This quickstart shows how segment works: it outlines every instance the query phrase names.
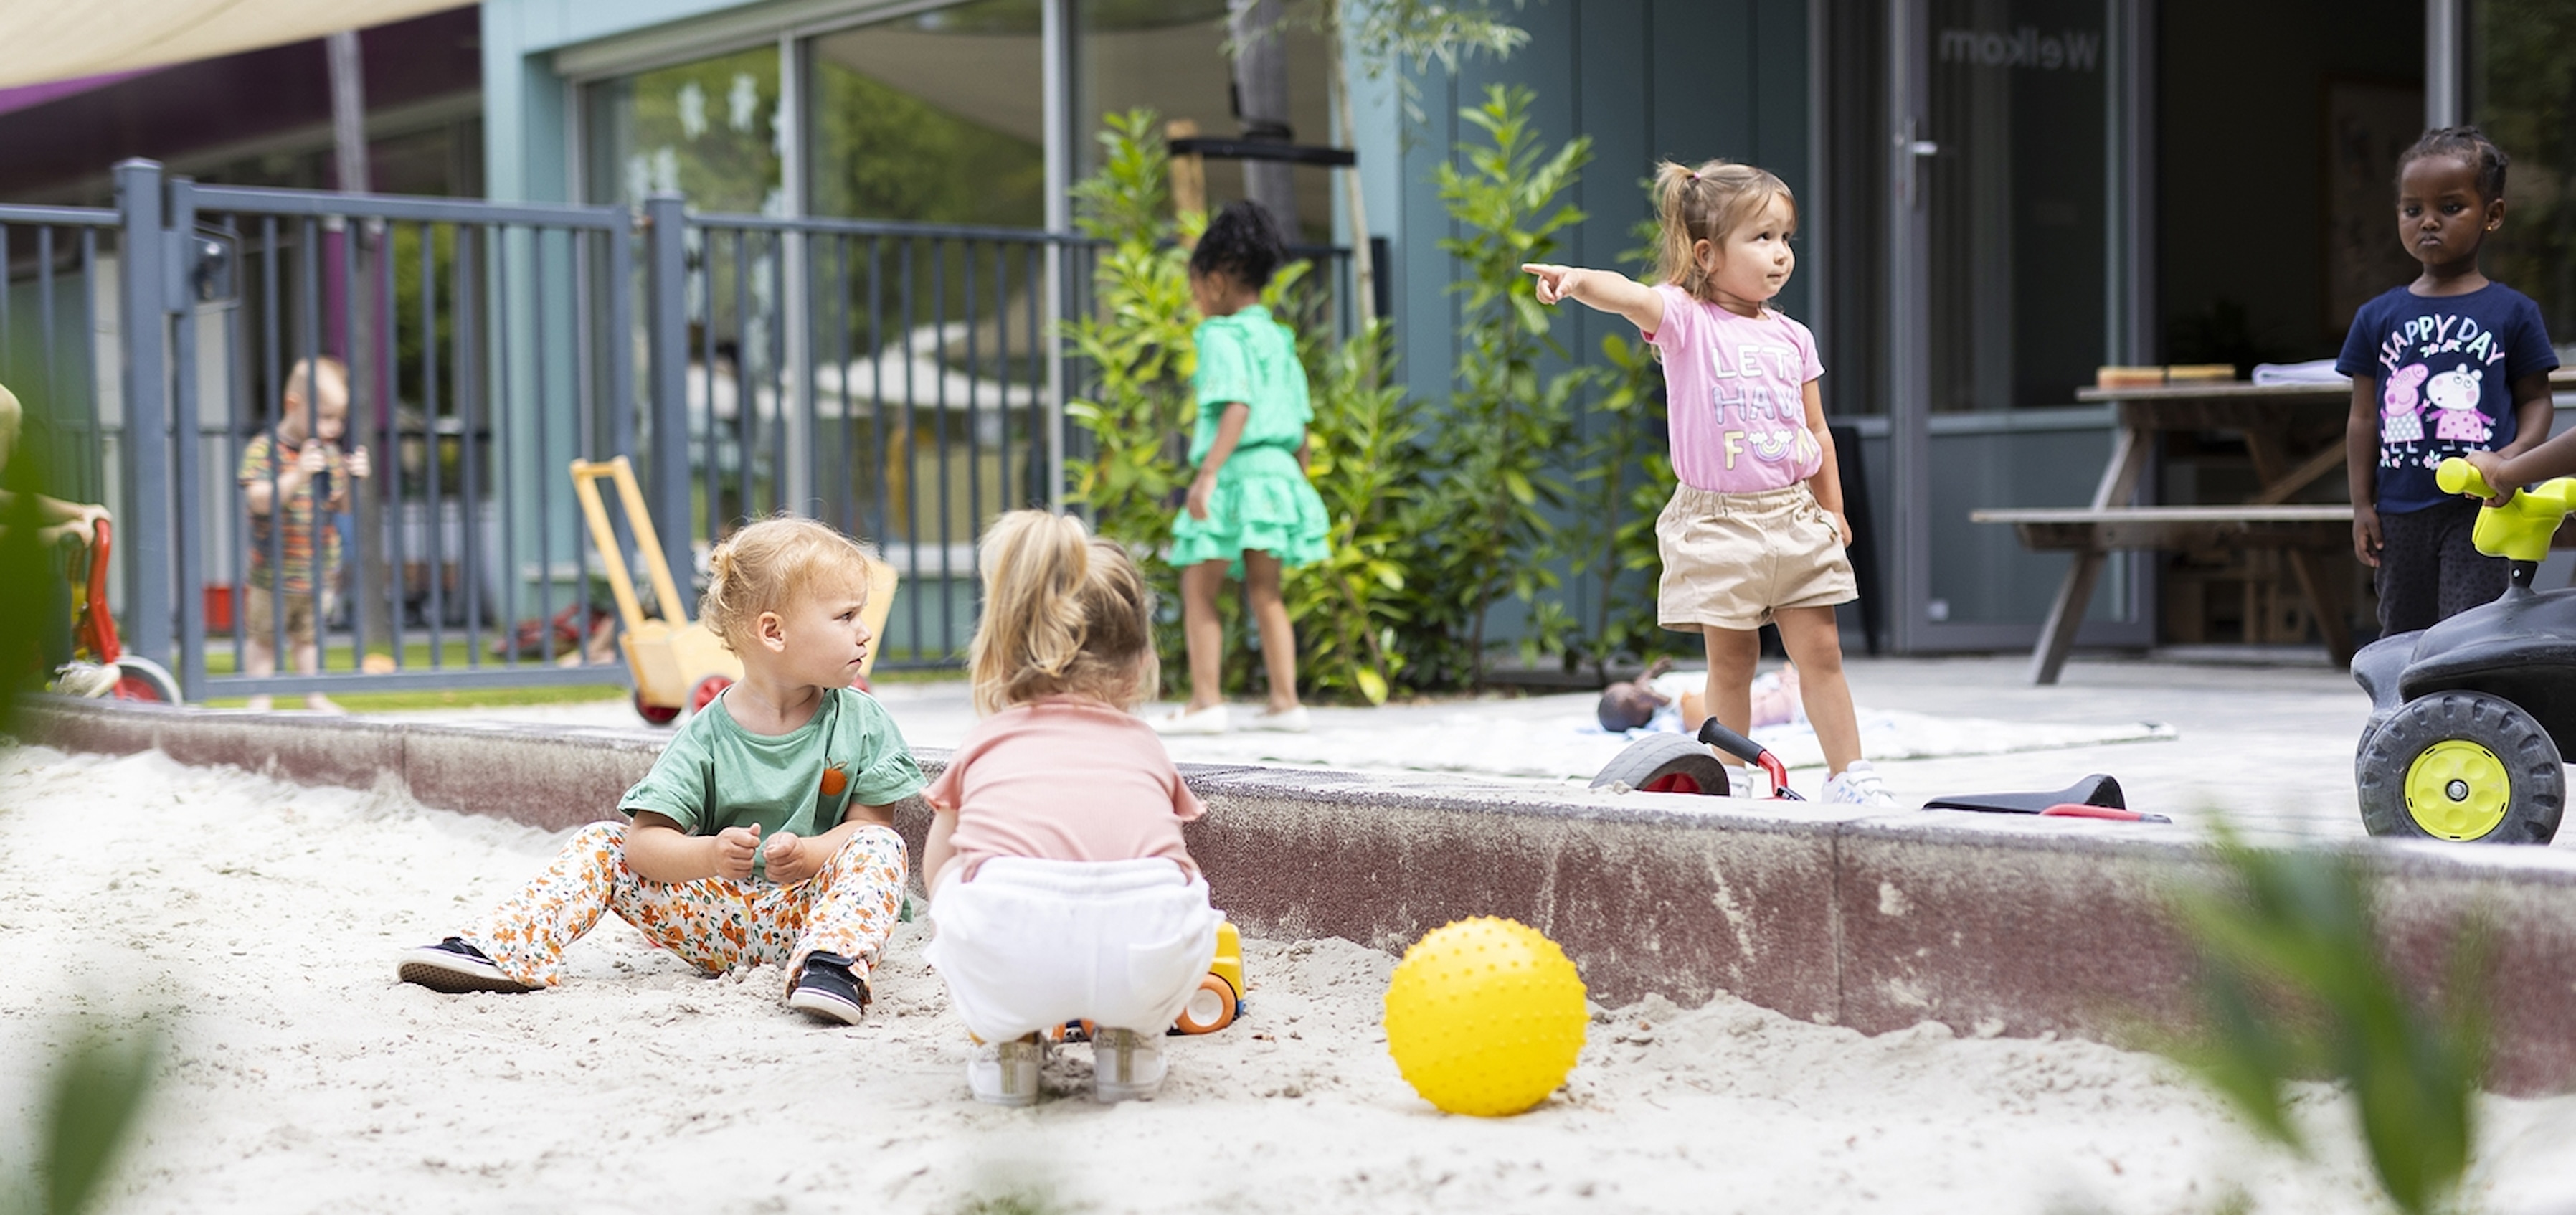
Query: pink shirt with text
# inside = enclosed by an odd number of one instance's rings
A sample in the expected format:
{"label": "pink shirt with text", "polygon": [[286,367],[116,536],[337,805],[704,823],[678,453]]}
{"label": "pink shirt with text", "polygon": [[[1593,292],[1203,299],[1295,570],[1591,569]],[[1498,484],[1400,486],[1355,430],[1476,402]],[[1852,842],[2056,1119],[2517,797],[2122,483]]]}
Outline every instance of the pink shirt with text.
{"label": "pink shirt with text", "polygon": [[1669,284],[1653,288],[1664,301],[1663,327],[1644,336],[1660,351],[1665,370],[1673,466],[1680,482],[1708,492],[1745,493],[1782,488],[1810,478],[1821,466],[1822,450],[1806,424],[1803,385],[1820,377],[1822,369],[1812,336],[1803,324],[1766,308],[1760,317],[1745,318]]}

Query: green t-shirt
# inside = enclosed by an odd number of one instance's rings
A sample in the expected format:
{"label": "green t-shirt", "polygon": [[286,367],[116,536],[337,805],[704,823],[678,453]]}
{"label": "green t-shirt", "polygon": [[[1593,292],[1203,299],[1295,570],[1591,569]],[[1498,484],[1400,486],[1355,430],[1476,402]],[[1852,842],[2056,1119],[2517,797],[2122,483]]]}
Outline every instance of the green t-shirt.
{"label": "green t-shirt", "polygon": [[[688,835],[714,835],[730,827],[758,824],[764,837],[783,829],[808,838],[840,826],[849,805],[886,806],[925,787],[926,782],[891,716],[872,697],[849,688],[828,693],[810,721],[795,731],[778,737],[753,734],[738,723],[725,708],[730,691],[694,715],[676,734],[644,778],[623,794],[618,806],[630,817],[644,810],[670,817]],[[839,790],[827,794],[827,771],[840,769]],[[765,853],[755,860],[754,879],[765,877]]]}
{"label": "green t-shirt", "polygon": [[1194,331],[1198,358],[1193,387],[1198,407],[1196,431],[1188,459],[1194,466],[1204,461],[1215,441],[1226,403],[1241,402],[1249,407],[1249,416],[1237,449],[1274,447],[1293,452],[1304,443],[1312,413],[1307,378],[1297,355],[1294,332],[1274,320],[1266,307],[1255,303],[1227,316],[1206,318]]}

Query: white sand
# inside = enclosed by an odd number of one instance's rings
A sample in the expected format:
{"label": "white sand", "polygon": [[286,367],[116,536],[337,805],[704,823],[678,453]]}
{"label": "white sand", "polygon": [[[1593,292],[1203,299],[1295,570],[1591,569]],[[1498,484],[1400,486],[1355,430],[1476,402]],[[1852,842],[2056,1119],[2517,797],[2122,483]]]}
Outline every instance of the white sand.
{"label": "white sand", "polygon": [[[391,981],[396,949],[434,939],[518,881],[550,852],[551,836],[418,807],[397,795],[302,789],[231,771],[184,769],[161,757],[69,757],[33,749],[0,756],[0,966],[0,1159],[22,1159],[36,1074],[75,1009],[172,1009],[177,1043],[112,1210],[964,1211],[975,1199],[1040,1187],[1064,1210],[2206,1211],[2239,1186],[2271,1211],[2370,1211],[2367,1183],[2348,1146],[2310,1165],[2255,1146],[2216,1103],[2155,1058],[2082,1042],[1959,1040],[1935,1025],[1875,1038],[1792,1021],[1728,998],[1688,1012],[1654,999],[1601,1016],[1568,1088],[1533,1113],[1501,1122],[1442,1116],[1410,1094],[1386,1056],[1375,1022],[1389,956],[1343,942],[1247,943],[1254,1002],[1244,1023],[1206,1039],[1170,1039],[1174,1076],[1158,1101],[1113,1108],[1090,1102],[1084,1049],[1059,1053],[1044,1104],[1024,1112],[977,1107],[963,1093],[964,1038],[907,925],[879,976],[877,1009],[864,1027],[824,1030],[779,1007],[776,972],[703,980],[611,918],[571,953],[564,989],[523,997],[444,997]],[[2488,1102],[2478,1201],[2492,1212],[2576,1207],[2576,1099]],[[2309,1120],[2341,1140],[2341,1103],[2312,1089]]]}

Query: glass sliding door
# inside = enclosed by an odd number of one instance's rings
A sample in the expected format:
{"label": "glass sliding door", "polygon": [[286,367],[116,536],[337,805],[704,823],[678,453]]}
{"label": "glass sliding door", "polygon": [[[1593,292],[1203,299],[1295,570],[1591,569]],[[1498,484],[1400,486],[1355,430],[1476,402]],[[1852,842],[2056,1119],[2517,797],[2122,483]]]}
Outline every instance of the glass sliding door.
{"label": "glass sliding door", "polygon": [[2106,358],[2104,330],[2106,229],[2104,7],[2100,0],[1937,0],[1931,5],[1929,103],[1919,135],[1938,147],[1920,166],[1929,227],[1930,410],[1936,414],[2068,406]]}
{"label": "glass sliding door", "polygon": [[[2099,365],[2123,359],[2132,312],[2130,170],[2125,119],[2137,99],[2121,0],[1894,0],[1890,31],[1890,409],[1896,529],[1893,626],[1901,650],[2009,648],[2034,640],[2070,557],[2025,551],[2011,528],[1970,522],[1979,507],[2079,506],[2090,500],[2111,447],[2107,410],[2075,400]],[[2092,601],[2089,644],[2146,644],[2149,624],[2127,559],[2113,558]]]}

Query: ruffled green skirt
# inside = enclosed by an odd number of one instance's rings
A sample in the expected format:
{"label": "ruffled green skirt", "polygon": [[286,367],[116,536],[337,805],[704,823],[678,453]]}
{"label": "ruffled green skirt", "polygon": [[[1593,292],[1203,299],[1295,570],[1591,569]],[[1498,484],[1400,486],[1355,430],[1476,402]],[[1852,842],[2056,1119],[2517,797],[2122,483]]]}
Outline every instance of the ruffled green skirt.
{"label": "ruffled green skirt", "polygon": [[1256,550],[1268,553],[1289,569],[1317,563],[1329,556],[1329,522],[1324,505],[1291,452],[1270,446],[1235,451],[1220,470],[1206,520],[1198,519],[1183,508],[1175,519],[1170,563],[1178,569],[1214,560],[1228,561],[1231,577],[1243,577],[1242,552]]}

